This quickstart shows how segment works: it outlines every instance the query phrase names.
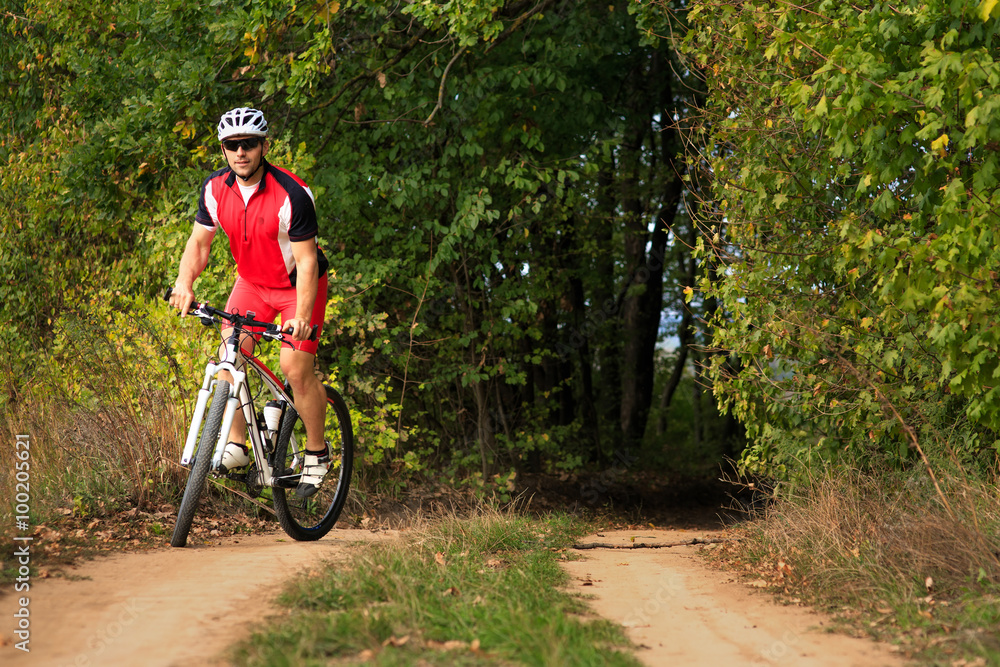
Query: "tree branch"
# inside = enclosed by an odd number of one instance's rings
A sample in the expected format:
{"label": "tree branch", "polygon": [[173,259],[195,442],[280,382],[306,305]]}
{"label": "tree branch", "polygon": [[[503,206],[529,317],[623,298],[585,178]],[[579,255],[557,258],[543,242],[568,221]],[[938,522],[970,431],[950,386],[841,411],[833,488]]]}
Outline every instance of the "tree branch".
{"label": "tree branch", "polygon": [[484,51],[484,55],[488,54],[498,45],[504,41],[520,28],[526,20],[546,9],[553,4],[556,0],[544,0],[514,20],[513,24],[497,37]]}
{"label": "tree branch", "polygon": [[429,125],[436,114],[442,107],[446,81],[450,69],[457,59],[466,51],[466,47],[462,47],[455,54],[448,63],[444,71],[440,82],[437,101],[429,116],[423,123],[424,126]]}
{"label": "tree branch", "polygon": [[690,540],[681,542],[655,544],[657,543],[636,543],[620,545],[596,542],[592,543],[582,543],[574,544],[570,547],[577,550],[594,549],[645,549],[668,548],[678,546],[690,546],[694,545],[723,543],[737,541],[735,538],[714,538],[708,539],[694,538]]}

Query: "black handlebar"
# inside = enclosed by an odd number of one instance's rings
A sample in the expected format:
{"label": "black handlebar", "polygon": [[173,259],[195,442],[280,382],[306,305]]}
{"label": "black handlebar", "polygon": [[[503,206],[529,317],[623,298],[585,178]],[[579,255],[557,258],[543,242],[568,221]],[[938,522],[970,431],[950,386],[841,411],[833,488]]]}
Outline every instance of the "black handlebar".
{"label": "black handlebar", "polygon": [[[291,330],[282,330],[280,325],[269,322],[258,321],[253,319],[254,315],[253,311],[248,311],[247,315],[241,315],[214,308],[205,303],[200,303],[195,302],[193,307],[186,314],[198,316],[204,325],[209,325],[216,321],[216,318],[224,319],[240,329],[252,327],[263,329],[262,334],[266,337],[271,337],[284,341],[283,335],[291,333]],[[315,341],[319,325],[313,325],[308,340]],[[169,301],[173,289],[169,287],[164,295],[164,300]]]}

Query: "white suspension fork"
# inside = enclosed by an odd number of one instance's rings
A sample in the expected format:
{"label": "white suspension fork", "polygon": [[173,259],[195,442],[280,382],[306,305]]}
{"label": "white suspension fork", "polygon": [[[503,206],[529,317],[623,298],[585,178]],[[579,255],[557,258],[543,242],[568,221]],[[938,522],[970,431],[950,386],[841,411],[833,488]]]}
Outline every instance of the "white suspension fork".
{"label": "white suspension fork", "polygon": [[204,414],[209,400],[212,395],[215,384],[215,376],[218,372],[215,363],[209,363],[206,367],[204,380],[202,386],[199,390],[194,414],[189,429],[181,459],[181,465],[190,465],[193,456],[199,430],[204,418]]}
{"label": "white suspension fork", "polygon": [[[194,455],[194,451],[208,402],[217,383],[217,376],[220,371],[228,371],[234,380],[230,388],[219,436],[213,455],[213,469],[219,465],[225,445],[228,441],[228,436],[239,402],[238,397],[245,380],[245,373],[236,369],[233,363],[225,361],[217,364],[212,362],[206,365],[205,375],[202,386],[199,390],[195,410],[185,443],[181,459],[181,465],[189,465]],[[228,358],[235,358],[231,346],[227,346]]]}
{"label": "white suspension fork", "polygon": [[230,387],[230,391],[218,439],[213,457],[212,470],[219,468],[225,447],[228,441],[230,431],[239,403],[238,396],[245,380],[245,372],[237,371],[231,363],[224,362],[218,366],[220,370],[228,370],[233,378],[233,383]]}

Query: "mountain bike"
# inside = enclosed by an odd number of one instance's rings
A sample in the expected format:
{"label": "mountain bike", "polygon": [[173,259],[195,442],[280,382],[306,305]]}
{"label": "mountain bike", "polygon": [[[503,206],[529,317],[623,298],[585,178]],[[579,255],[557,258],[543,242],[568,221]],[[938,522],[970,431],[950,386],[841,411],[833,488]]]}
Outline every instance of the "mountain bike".
{"label": "mountain bike", "polygon": [[[283,382],[257,357],[243,350],[249,336],[255,341],[284,341],[285,334],[277,324],[255,320],[252,310],[242,315],[217,309],[203,303],[192,305],[189,314],[197,316],[203,325],[210,326],[226,322],[233,332],[225,338],[219,360],[207,363],[180,462],[189,472],[171,543],[175,547],[185,546],[199,499],[209,476],[232,480],[245,486],[251,500],[268,494],[282,529],[295,540],[308,541],[321,539],[336,523],[347,498],[353,464],[354,441],[349,411],[342,397],[334,388],[325,385],[327,404],[324,436],[331,452],[330,467],[318,491],[307,498],[300,498],[295,492],[301,474],[305,451],[305,428],[294,407],[294,399],[287,381]],[[222,472],[219,467],[237,409],[241,410],[247,427],[251,464],[241,471]],[[219,378],[220,371],[228,371],[232,378],[232,384]]]}

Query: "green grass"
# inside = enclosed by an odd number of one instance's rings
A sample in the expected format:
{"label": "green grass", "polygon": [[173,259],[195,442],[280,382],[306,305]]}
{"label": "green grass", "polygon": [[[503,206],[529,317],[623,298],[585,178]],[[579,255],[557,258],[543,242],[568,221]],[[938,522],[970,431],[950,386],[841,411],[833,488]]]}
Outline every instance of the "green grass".
{"label": "green grass", "polygon": [[287,611],[236,650],[236,664],[277,666],[369,663],[379,665],[638,665],[619,626],[588,617],[584,601],[564,591],[567,578],[558,563],[573,536],[583,533],[581,525],[561,516],[541,520],[488,511],[469,519],[450,518],[406,533],[399,541],[357,547],[347,562],[327,566],[324,572],[299,579],[279,600]]}

